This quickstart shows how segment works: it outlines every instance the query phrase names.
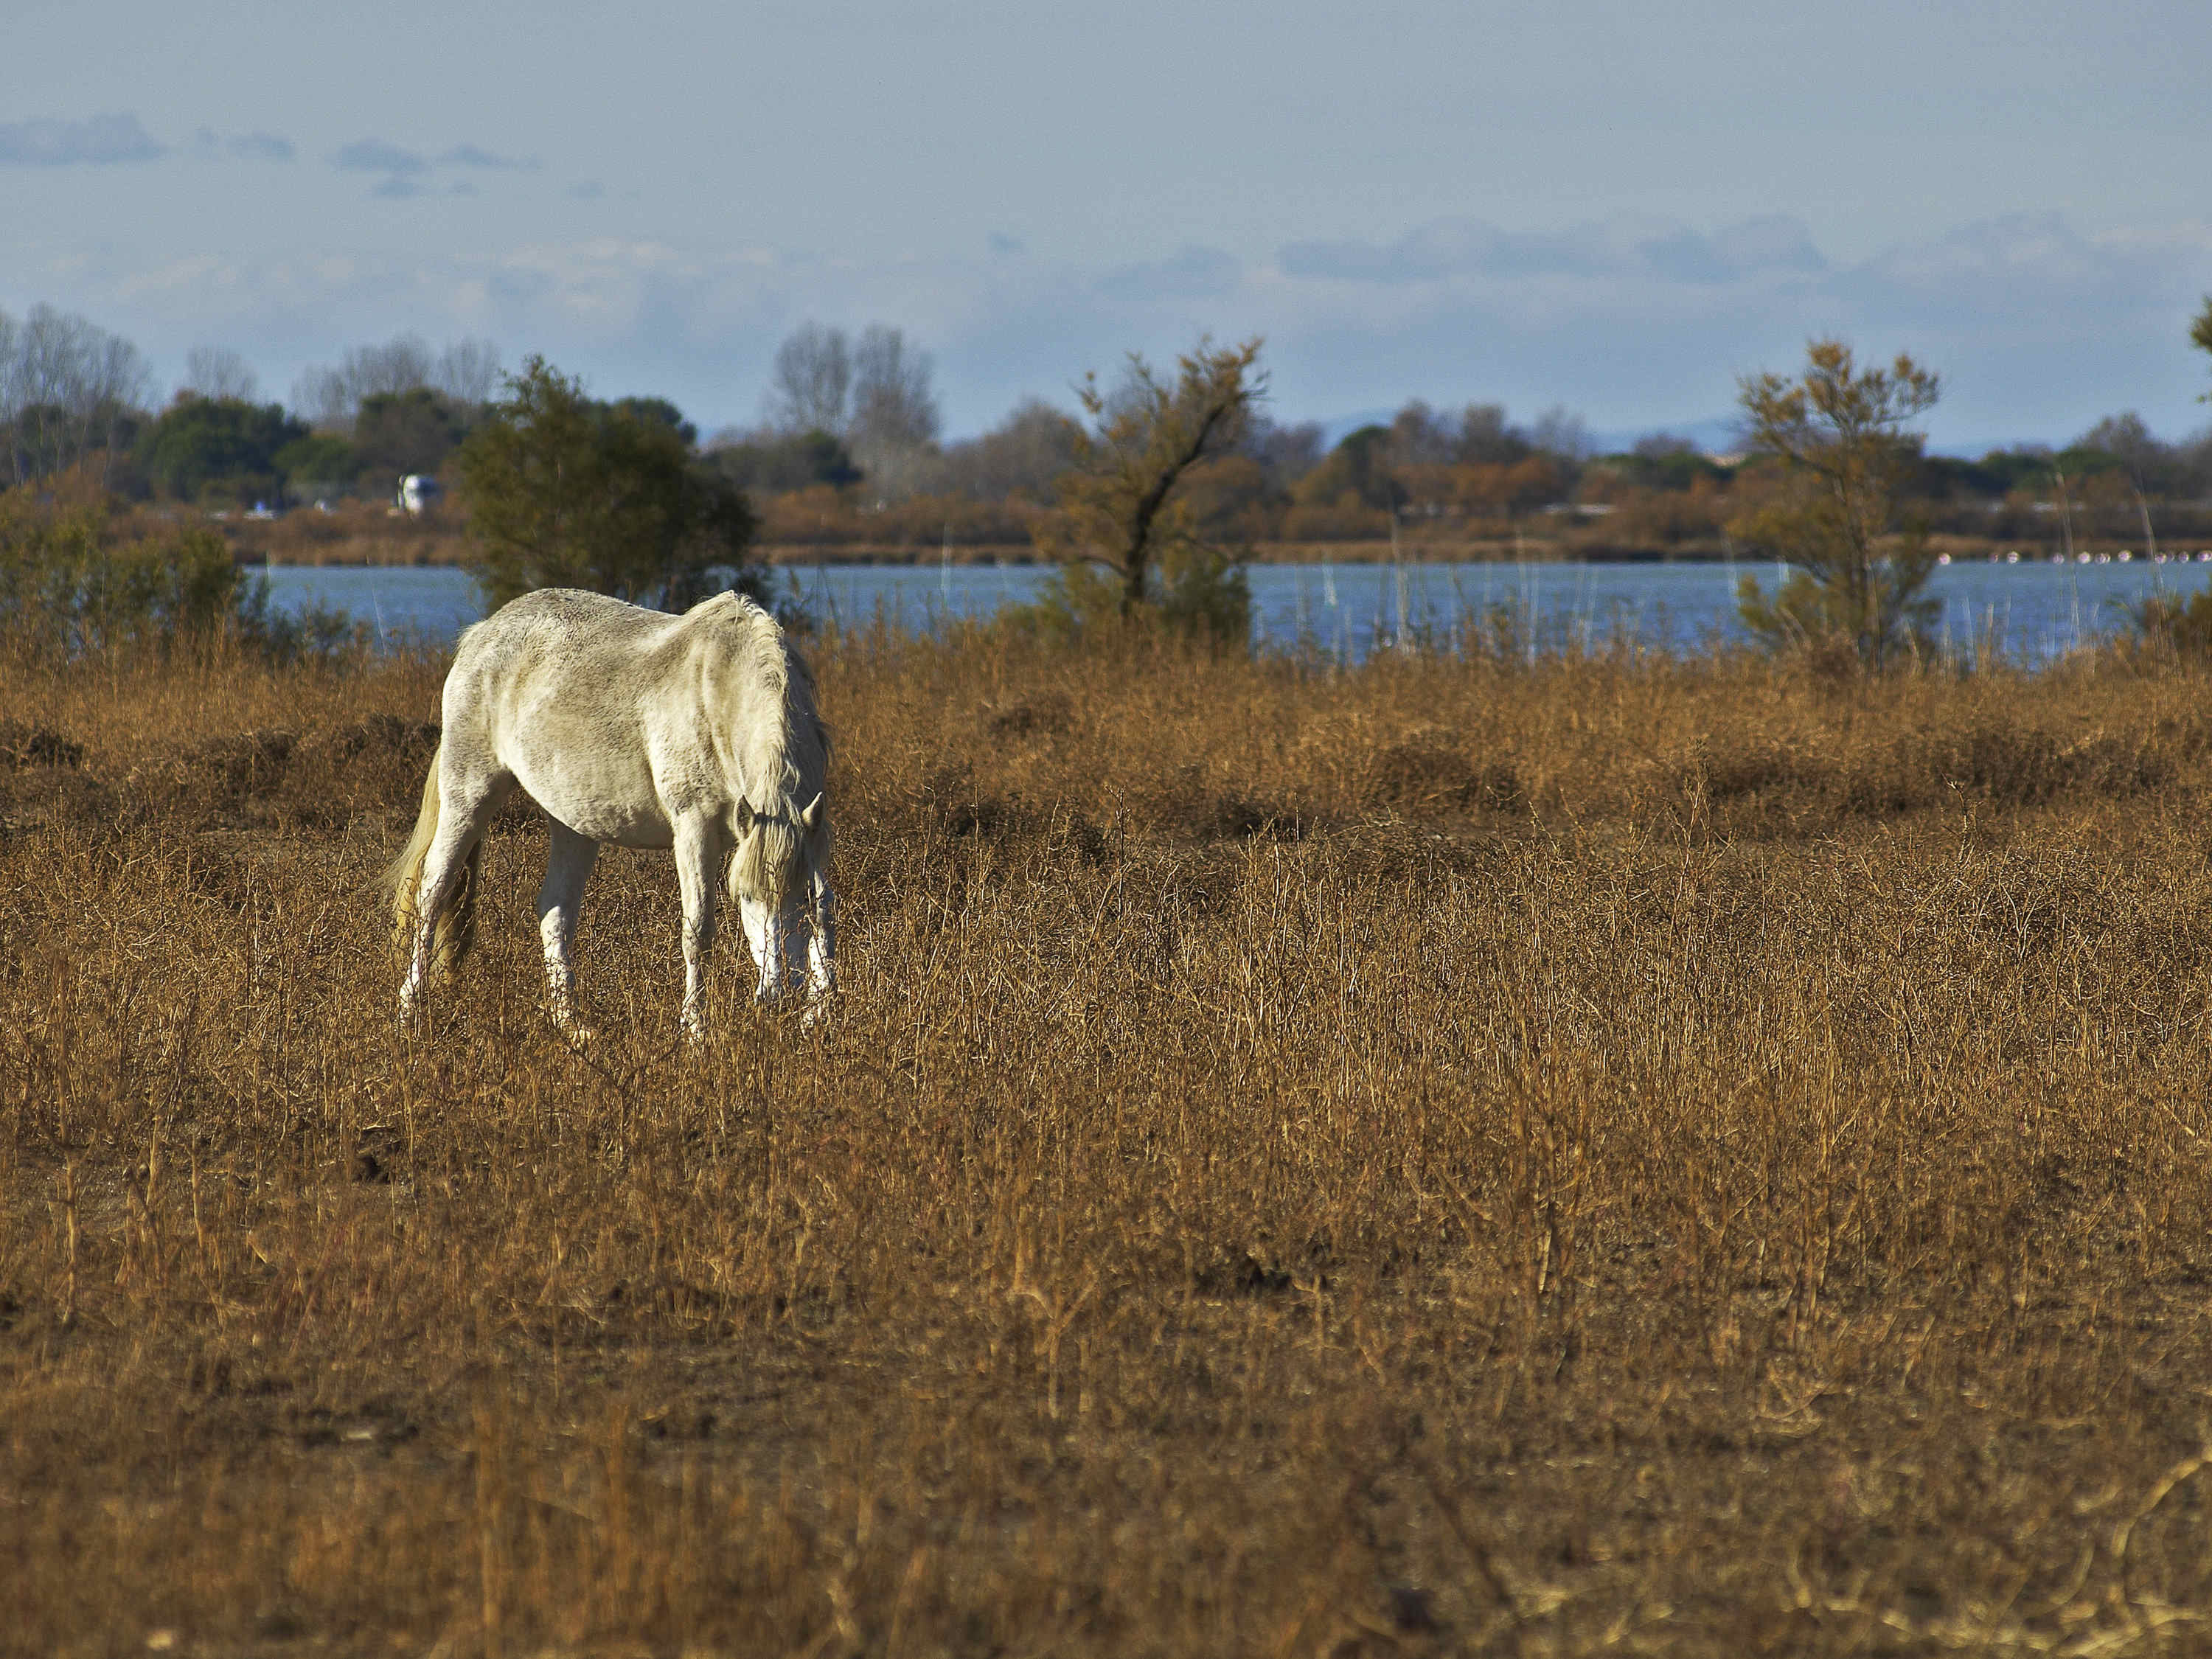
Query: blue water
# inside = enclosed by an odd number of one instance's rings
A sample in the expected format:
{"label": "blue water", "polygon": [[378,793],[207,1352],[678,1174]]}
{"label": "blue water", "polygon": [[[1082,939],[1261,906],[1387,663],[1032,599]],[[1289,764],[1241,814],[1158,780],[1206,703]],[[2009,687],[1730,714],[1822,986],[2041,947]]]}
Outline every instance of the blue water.
{"label": "blue water", "polygon": [[[1352,661],[1400,637],[1443,639],[1471,620],[1503,617],[1515,640],[1534,647],[1601,645],[1622,634],[1653,648],[1680,650],[1746,639],[1735,610],[1737,583],[1747,574],[1772,585],[1776,568],[1763,564],[1414,564],[1256,565],[1249,570],[1259,641],[1285,646],[1304,639]],[[2158,592],[2185,597],[2212,585],[2212,562],[2138,562],[2094,564],[1958,562],[1936,571],[1928,591],[1942,605],[1938,639],[1966,659],[1990,644],[2015,660],[2040,663],[2124,628],[2123,607]],[[950,617],[980,618],[1032,599],[1051,574],[1048,566],[783,566],[777,584],[823,621],[849,629],[881,620],[898,629],[925,632]],[[471,578],[454,567],[276,567],[268,572],[273,604],[285,610],[315,603],[349,612],[392,641],[415,637],[441,646],[483,612]]]}

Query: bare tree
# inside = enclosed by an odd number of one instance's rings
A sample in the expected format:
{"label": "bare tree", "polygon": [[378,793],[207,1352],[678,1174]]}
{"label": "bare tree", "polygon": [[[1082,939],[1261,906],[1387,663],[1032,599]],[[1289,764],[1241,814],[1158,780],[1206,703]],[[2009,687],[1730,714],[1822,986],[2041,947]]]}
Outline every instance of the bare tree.
{"label": "bare tree", "polygon": [[1575,467],[1589,459],[1596,448],[1582,416],[1561,405],[1555,405],[1539,415],[1528,434],[1530,444],[1538,452]]}
{"label": "bare tree", "polygon": [[477,409],[488,403],[502,379],[500,351],[491,342],[471,337],[448,344],[440,355],[429,383],[457,404]]}
{"label": "bare tree", "polygon": [[1528,432],[1510,422],[1504,404],[1468,404],[1458,419],[1450,459],[1458,464],[1513,464],[1526,459],[1534,447]]}
{"label": "bare tree", "polygon": [[1559,405],[1540,414],[1531,427],[1510,422],[1504,404],[1472,403],[1455,414],[1437,411],[1418,398],[1403,406],[1389,426],[1389,456],[1393,465],[1514,465],[1540,453],[1572,467],[1587,459],[1593,447],[1582,417]]}
{"label": "bare tree", "polygon": [[40,304],[19,324],[0,313],[0,426],[4,426],[10,475],[19,483],[39,473],[73,465],[96,451],[111,452],[119,439],[122,422],[146,397],[149,378],[143,357],[131,343],[108,333],[87,319]]}
{"label": "bare tree", "polygon": [[2156,557],[2157,540],[2148,504],[2149,495],[2169,494],[2184,472],[2178,447],[2163,443],[2153,434],[2139,414],[2130,411],[2101,419],[2069,447],[2100,451],[2117,459],[2128,479],[2145,541],[2146,554]]}
{"label": "bare tree", "polygon": [[932,387],[933,364],[928,354],[909,347],[901,330],[872,324],[863,333],[853,356],[853,402],[849,438],[855,451],[926,447],[935,441],[940,425],[940,415]]}
{"label": "bare tree", "polygon": [[294,380],[289,404],[294,412],[319,429],[349,428],[358,406],[357,399],[349,399],[342,375],[335,369],[320,367],[306,369]]}
{"label": "bare tree", "polygon": [[944,468],[934,444],[941,422],[933,392],[930,358],[908,344],[899,329],[872,324],[854,344],[842,330],[810,322],[795,330],[779,347],[764,406],[768,426],[789,438],[817,432],[838,439],[866,472],[872,492],[891,498],[942,485]]}
{"label": "bare tree", "polygon": [[[1458,423],[1439,415],[1422,400],[1413,399],[1401,409],[1389,425],[1389,459],[1400,465],[1447,465],[1456,459],[1461,440]],[[1495,411],[1502,426],[1504,411],[1501,406]]]}
{"label": "bare tree", "polygon": [[258,375],[240,353],[227,347],[199,346],[187,353],[185,387],[204,398],[253,402],[258,394]]}
{"label": "bare tree", "polygon": [[1279,424],[1257,410],[1249,416],[1240,450],[1258,463],[1279,488],[1286,488],[1321,465],[1326,454],[1326,434],[1320,423],[1310,422],[1291,425]]}
{"label": "bare tree", "polygon": [[1079,428],[1066,413],[1031,398],[1020,404],[997,428],[975,438],[946,446],[941,475],[945,486],[981,500],[996,501],[1020,493],[1042,501],[1073,462]]}
{"label": "bare tree", "polygon": [[419,335],[403,334],[383,344],[359,347],[347,353],[337,367],[308,369],[294,386],[293,407],[320,428],[349,428],[364,398],[380,394],[395,394],[432,385],[438,366],[428,344]]}
{"label": "bare tree", "polygon": [[362,347],[348,356],[349,372],[361,396],[400,393],[430,384],[435,368],[427,342],[412,333],[398,336],[382,346]]}
{"label": "bare tree", "polygon": [[841,438],[845,436],[852,379],[851,351],[843,331],[809,322],[787,337],[776,353],[766,411],[769,425],[792,435],[815,430]]}
{"label": "bare tree", "polygon": [[9,435],[10,477],[21,481],[15,441],[18,417],[23,406],[21,368],[21,325],[3,310],[0,310],[0,429]]}
{"label": "bare tree", "polygon": [[89,447],[96,428],[100,432],[102,456],[101,483],[106,484],[108,463],[121,438],[125,418],[145,402],[153,379],[148,364],[136,345],[120,337],[96,331],[95,349],[90,362],[91,378],[83,395],[84,443]]}

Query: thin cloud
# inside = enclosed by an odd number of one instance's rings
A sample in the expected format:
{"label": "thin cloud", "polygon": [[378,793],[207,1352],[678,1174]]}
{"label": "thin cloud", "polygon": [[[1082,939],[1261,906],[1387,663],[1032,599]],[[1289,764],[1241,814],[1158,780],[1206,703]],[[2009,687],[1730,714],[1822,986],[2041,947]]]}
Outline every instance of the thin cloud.
{"label": "thin cloud", "polygon": [[46,118],[0,124],[0,164],[45,167],[112,164],[152,161],[163,155],[167,150],[147,133],[133,113],[112,113],[76,120]]}
{"label": "thin cloud", "polygon": [[[891,321],[935,354],[954,430],[981,430],[1026,393],[1054,394],[1087,368],[1110,370],[1127,349],[1164,362],[1204,331],[1223,339],[1264,333],[1282,418],[1326,418],[1423,397],[1436,404],[1500,400],[1522,414],[1563,402],[1606,432],[1680,428],[1729,410],[1740,373],[1796,362],[1810,334],[1838,333],[1878,360],[1905,349],[1943,374],[1947,390],[1929,430],[1947,448],[2036,436],[2058,442],[2112,410],[2138,408],[2158,431],[2180,434],[2203,421],[2202,358],[2186,349],[2186,328],[2212,273],[2212,225],[2172,221],[2113,234],[2040,217],[1971,222],[1850,262],[1825,260],[1792,221],[1753,222],[1720,229],[1656,220],[1528,237],[1488,267],[1582,262],[1590,275],[1475,276],[1395,283],[1304,277],[1198,248],[1112,272],[1036,256],[866,263],[679,242],[584,238],[485,254],[301,255],[263,264],[170,259],[151,271],[99,267],[73,279],[72,297],[125,333],[169,325],[175,350],[218,331],[265,363],[328,355],[330,339],[386,335],[398,323],[530,341],[562,366],[669,396],[711,425],[750,416],[778,339],[808,315]],[[436,173],[389,184],[393,197],[441,195],[454,180]]]}
{"label": "thin cloud", "polygon": [[1708,234],[1680,223],[1629,217],[1543,232],[1510,232],[1472,217],[1431,221],[1389,244],[1341,240],[1291,242],[1278,258],[1285,275],[1297,278],[1386,285],[1471,278],[1654,278],[1681,283],[1718,284],[1762,274],[1811,274],[1826,268],[1803,224],[1785,216],[1764,216]]}
{"label": "thin cloud", "polygon": [[224,142],[227,153],[235,159],[288,162],[295,160],[295,149],[290,141],[276,135],[258,131],[230,137]]}
{"label": "thin cloud", "polygon": [[341,147],[330,156],[331,165],[340,170],[384,173],[396,177],[421,174],[428,171],[430,164],[423,156],[384,140],[368,137]]}
{"label": "thin cloud", "polygon": [[437,158],[440,165],[489,170],[536,171],[542,164],[534,158],[514,158],[500,155],[474,144],[462,144],[448,149]]}
{"label": "thin cloud", "polygon": [[1960,226],[1939,236],[1891,248],[1845,275],[1838,288],[1857,299],[1875,300],[1916,317],[1972,319],[1992,307],[2045,315],[2055,322],[2167,303],[2171,291],[2203,267],[2212,250],[2205,228],[2148,243],[2123,238],[2084,236],[2056,214],[2006,216]]}
{"label": "thin cloud", "polygon": [[570,198],[583,201],[595,201],[605,197],[606,189],[603,182],[594,179],[579,181],[569,185],[565,192]]}
{"label": "thin cloud", "polygon": [[221,135],[204,126],[195,132],[191,150],[204,160],[224,159],[288,163],[296,159],[296,150],[290,140],[263,131],[231,135]]}
{"label": "thin cloud", "polygon": [[1218,250],[1191,244],[1167,260],[1125,265],[1108,274],[1097,284],[1101,294],[1117,300],[1147,301],[1216,298],[1232,293],[1242,280],[1243,266],[1234,257]]}
{"label": "thin cloud", "polygon": [[409,199],[426,194],[426,186],[417,179],[393,173],[382,179],[370,192],[374,197],[387,199]]}

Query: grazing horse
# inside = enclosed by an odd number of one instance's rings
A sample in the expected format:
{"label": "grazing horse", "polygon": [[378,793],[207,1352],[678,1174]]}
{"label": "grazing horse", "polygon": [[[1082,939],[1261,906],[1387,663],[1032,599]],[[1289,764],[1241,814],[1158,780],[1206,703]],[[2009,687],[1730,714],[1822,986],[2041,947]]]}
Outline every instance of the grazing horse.
{"label": "grazing horse", "polygon": [[725,862],[759,975],[757,1000],[773,1000],[799,971],[794,948],[803,934],[811,1019],[834,983],[834,896],[825,876],[831,837],[823,796],[830,748],[808,671],[772,617],[741,595],[726,592],[674,617],[586,592],[549,588],[520,598],[463,633],[442,691],[443,728],[411,840],[386,874],[394,893],[395,942],[407,962],[398,999],[403,1016],[413,1014],[433,974],[449,971],[470,945],[482,835],[518,784],[550,817],[550,848],[538,904],[550,1018],[568,1034],[589,1036],[573,1012],[570,952],[583,890],[601,842],[673,851],[681,892],[685,985],[681,1024],[693,1040],[704,1034],[702,963],[714,935],[716,878]]}

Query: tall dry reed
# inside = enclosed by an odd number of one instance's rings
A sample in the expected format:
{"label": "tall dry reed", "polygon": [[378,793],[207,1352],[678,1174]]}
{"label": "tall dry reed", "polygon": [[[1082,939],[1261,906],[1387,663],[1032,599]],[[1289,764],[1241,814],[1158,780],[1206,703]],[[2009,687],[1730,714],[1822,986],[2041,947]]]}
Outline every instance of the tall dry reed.
{"label": "tall dry reed", "polygon": [[1351,675],[1142,646],[1055,656],[976,635],[956,648],[877,637],[826,647],[818,663],[836,751],[844,988],[826,1032],[756,1013],[725,965],[705,1053],[678,1042],[678,908],[665,859],[611,854],[586,904],[579,990],[605,1040],[572,1053],[539,1017],[532,909],[544,833],[518,811],[488,847],[478,956],[421,1032],[398,1030],[373,874],[404,835],[434,729],[437,664],[276,673],[238,661],[0,675],[0,1545],[9,1647],[35,1653],[1447,1653],[2191,1650],[2212,1600],[2204,1528],[2212,1113],[2207,1107],[2207,680],[2183,669],[1827,683],[1756,660],[1382,661]]}

